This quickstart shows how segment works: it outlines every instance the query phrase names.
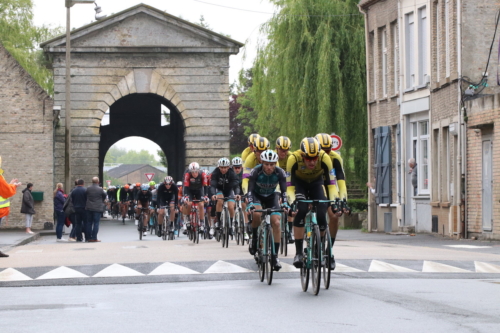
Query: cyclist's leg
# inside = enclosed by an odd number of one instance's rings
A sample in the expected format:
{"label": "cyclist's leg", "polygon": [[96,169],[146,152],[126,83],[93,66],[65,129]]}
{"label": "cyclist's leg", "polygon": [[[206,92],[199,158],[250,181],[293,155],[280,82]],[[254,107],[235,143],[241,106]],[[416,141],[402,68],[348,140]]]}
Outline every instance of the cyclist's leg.
{"label": "cyclist's leg", "polygon": [[[220,228],[222,224],[221,217],[222,210],[223,204],[223,200],[217,200],[216,203],[216,211],[218,226]],[[222,193],[223,192],[217,192],[217,196],[216,194],[217,199],[222,198],[224,197]]]}
{"label": "cyclist's leg", "polygon": [[[271,216],[271,223],[273,232],[275,251],[277,257],[279,251],[281,240],[281,228],[280,224],[281,220],[281,214],[279,213],[272,213]],[[279,201],[279,196],[277,192],[275,192],[274,195],[269,196],[268,203],[266,203],[266,207],[272,207],[272,209],[278,209],[280,208]]]}
{"label": "cyclist's leg", "polygon": [[150,211],[149,207],[146,208],[148,209],[144,211],[144,215],[143,222],[144,227],[147,229],[148,225],[148,223],[150,216]]}
{"label": "cyclist's leg", "polygon": [[138,220],[141,212],[142,205],[139,203],[138,203],[135,209],[135,219]]}
{"label": "cyclist's leg", "polygon": [[199,218],[200,224],[204,219],[204,202],[199,202],[198,205]]}
{"label": "cyclist's leg", "polygon": [[[253,212],[252,213],[252,224],[251,222],[252,230],[252,247],[251,254],[255,253],[257,247],[258,237],[257,232],[258,234],[258,228],[261,223],[261,213]],[[260,198],[256,196],[255,195],[253,203],[255,208],[255,209],[259,210],[263,208],[260,202]]]}
{"label": "cyclist's leg", "polygon": [[[308,203],[297,203],[297,212],[294,218],[293,224],[294,228],[295,240],[296,254],[294,260],[294,266],[298,268],[302,267],[303,242],[304,234],[304,229],[305,225],[304,223],[304,219],[308,211]],[[307,199],[308,189],[308,184],[298,181],[297,180],[295,193],[298,194],[299,193],[305,195]]]}
{"label": "cyclist's leg", "polygon": [[335,239],[338,231],[339,223],[339,216],[336,215],[333,211],[331,205],[328,209],[329,224],[329,229],[331,238],[332,246],[334,245]]}

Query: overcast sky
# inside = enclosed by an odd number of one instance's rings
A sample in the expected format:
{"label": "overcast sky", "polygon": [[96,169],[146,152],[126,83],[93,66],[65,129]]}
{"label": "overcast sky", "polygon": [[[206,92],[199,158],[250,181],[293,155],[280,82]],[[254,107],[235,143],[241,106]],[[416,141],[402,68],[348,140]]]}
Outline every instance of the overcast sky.
{"label": "overcast sky", "polygon": [[[96,0],[97,4],[102,7],[104,14],[116,13],[141,3],[147,4],[160,10],[164,10],[170,14],[192,22],[198,23],[202,14],[206,22],[213,31],[230,35],[232,39],[247,44],[238,55],[230,56],[229,83],[236,81],[238,72],[243,68],[251,67],[255,54],[256,47],[259,36],[259,27],[273,16],[274,7],[266,0],[123,0]],[[54,26],[66,27],[66,15],[65,0],[33,0],[35,6],[34,11],[34,20],[37,25],[47,24]],[[75,4],[71,10],[71,27],[77,28],[94,21],[95,12],[93,4]],[[145,139],[135,138],[137,139],[123,139],[115,145],[129,149],[138,150],[146,148],[154,154],[159,147],[150,141]]]}

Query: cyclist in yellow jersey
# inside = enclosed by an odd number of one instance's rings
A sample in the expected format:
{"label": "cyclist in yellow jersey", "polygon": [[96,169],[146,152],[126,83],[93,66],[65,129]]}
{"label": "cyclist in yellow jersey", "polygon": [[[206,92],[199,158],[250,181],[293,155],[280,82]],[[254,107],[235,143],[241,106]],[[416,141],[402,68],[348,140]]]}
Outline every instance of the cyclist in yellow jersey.
{"label": "cyclist in yellow jersey", "polygon": [[243,164],[244,164],[247,157],[254,152],[254,141],[260,137],[260,135],[255,133],[248,136],[248,147],[244,149],[244,150],[241,155],[241,157]]}
{"label": "cyclist in yellow jersey", "polygon": [[[285,136],[281,136],[277,138],[275,147],[279,158],[278,162],[278,166],[284,170],[286,170],[286,166],[288,159],[291,154],[290,150],[292,146],[291,140]],[[288,231],[289,229],[288,236],[288,243],[294,243],[294,239],[292,233],[293,216],[287,216],[288,226],[289,226]]]}
{"label": "cyclist in yellow jersey", "polygon": [[[308,198],[312,200],[327,200],[325,193],[324,186],[327,190],[328,196],[332,198],[335,197],[336,189],[335,183],[333,178],[334,172],[331,158],[325,152],[321,151],[317,139],[310,137],[302,139],[300,146],[300,150],[294,152],[289,158],[287,162],[287,193],[291,203],[293,200],[304,200]],[[293,222],[294,228],[296,252],[293,263],[296,268],[301,268],[303,256],[304,219],[308,211],[308,204],[304,203],[297,203],[298,210]],[[325,203],[320,203],[317,209],[317,219],[320,231],[324,231],[327,227],[326,214],[328,205]],[[333,270],[335,267],[335,263],[332,259],[331,264]]]}
{"label": "cyclist in yellow jersey", "polygon": [[269,149],[270,143],[268,139],[264,137],[258,137],[254,142],[254,153],[249,155],[246,159],[243,165],[243,176],[242,185],[244,195],[248,192],[248,183],[251,172],[253,168],[262,163],[260,157],[261,153]]}

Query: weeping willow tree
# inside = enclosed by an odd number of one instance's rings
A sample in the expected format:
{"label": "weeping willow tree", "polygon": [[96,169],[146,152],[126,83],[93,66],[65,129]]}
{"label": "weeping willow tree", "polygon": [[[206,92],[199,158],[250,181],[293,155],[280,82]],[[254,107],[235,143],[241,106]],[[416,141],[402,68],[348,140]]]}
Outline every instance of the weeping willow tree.
{"label": "weeping willow tree", "polygon": [[33,0],[0,0],[0,42],[20,64],[35,80],[44,89],[51,95],[53,94],[53,80],[51,71],[45,67],[45,59],[42,51],[37,47],[40,43],[49,39],[54,36],[62,33],[63,29],[59,27],[55,28],[44,26],[38,27],[33,24]]}
{"label": "weeping willow tree", "polygon": [[367,170],[367,131],[364,23],[356,5],[359,0],[271,0],[279,9],[276,15],[262,27],[262,31],[267,37],[267,42],[259,47],[253,70],[253,106],[257,114],[255,125],[258,132],[271,140],[280,135],[289,135],[296,148],[302,138],[322,132],[339,134],[343,140],[342,155],[344,159],[345,168],[360,181],[366,178]]}

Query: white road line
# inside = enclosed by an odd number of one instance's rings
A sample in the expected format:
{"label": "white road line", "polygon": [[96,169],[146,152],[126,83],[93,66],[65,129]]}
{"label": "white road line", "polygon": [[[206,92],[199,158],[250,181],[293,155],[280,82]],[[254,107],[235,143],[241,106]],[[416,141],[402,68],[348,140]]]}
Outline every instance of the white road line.
{"label": "white road line", "polygon": [[423,266],[422,272],[427,273],[471,273],[471,271],[452,266],[440,263],[429,261],[424,261]]}
{"label": "white road line", "polygon": [[468,245],[442,245],[445,246],[455,248],[460,248],[475,249],[479,249],[492,248],[492,246],[486,246]]}
{"label": "white road line", "polygon": [[183,266],[182,266],[168,262],[165,263],[159,266],[150,273],[147,275],[168,275],[187,274],[200,274],[200,273]]}
{"label": "white road line", "polygon": [[338,263],[336,263],[336,267],[334,271],[335,273],[340,272],[365,272],[365,271],[351,267]]}
{"label": "white road line", "polygon": [[92,277],[115,277],[136,276],[141,276],[145,275],[143,274],[125,266],[117,264],[112,264],[99,272]]}
{"label": "white road line", "polygon": [[482,262],[475,261],[475,268],[476,272],[481,273],[500,273],[500,266],[498,265]]}
{"label": "white road line", "polygon": [[407,268],[400,266],[384,262],[376,260],[372,260],[368,272],[418,272],[418,271]]}
{"label": "white road line", "polygon": [[254,271],[244,268],[234,264],[219,260],[210,267],[204,272],[204,274],[225,273],[243,273],[254,272]]}
{"label": "white road line", "polygon": [[281,262],[282,267],[278,273],[283,272],[300,272],[300,269],[295,268],[294,266],[283,262]]}
{"label": "white road line", "polygon": [[88,278],[88,276],[82,273],[70,268],[63,266],[60,267],[55,269],[48,272],[37,278],[37,280],[48,279],[54,279],[73,278]]}
{"label": "white road line", "polygon": [[8,268],[0,272],[0,281],[4,282],[11,281],[24,281],[31,280],[33,279],[29,277],[13,268]]}

